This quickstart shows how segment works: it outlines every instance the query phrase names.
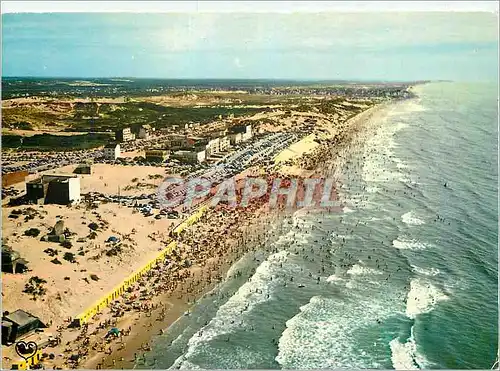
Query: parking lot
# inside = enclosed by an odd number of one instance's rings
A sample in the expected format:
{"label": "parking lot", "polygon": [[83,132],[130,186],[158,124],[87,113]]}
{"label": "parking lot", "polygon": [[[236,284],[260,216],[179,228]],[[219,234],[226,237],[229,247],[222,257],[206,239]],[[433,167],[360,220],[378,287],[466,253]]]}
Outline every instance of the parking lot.
{"label": "parking lot", "polygon": [[204,178],[214,186],[221,183],[225,180],[240,173],[249,167],[258,163],[265,166],[271,164],[275,155],[292,143],[298,140],[297,135],[290,133],[276,133],[268,135],[261,139],[250,142],[243,145],[235,152],[226,156],[219,162],[206,169],[201,169],[192,173],[184,177],[185,184],[179,185],[172,185],[164,187],[160,186],[158,190],[158,198],[160,206],[163,204],[180,205],[185,199],[187,192],[187,187],[186,183],[190,180],[196,178]]}

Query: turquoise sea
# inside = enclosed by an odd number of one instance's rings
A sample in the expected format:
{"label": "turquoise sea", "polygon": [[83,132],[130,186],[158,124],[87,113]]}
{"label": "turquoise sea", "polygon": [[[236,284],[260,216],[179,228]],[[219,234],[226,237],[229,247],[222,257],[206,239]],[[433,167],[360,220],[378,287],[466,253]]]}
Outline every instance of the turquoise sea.
{"label": "turquoise sea", "polygon": [[352,150],[349,160],[342,172],[340,195],[347,205],[342,214],[308,214],[298,211],[286,225],[276,226],[276,236],[255,253],[249,253],[233,266],[224,282],[214,289],[215,294],[198,300],[190,316],[182,317],[162,335],[155,338],[153,349],[137,364],[136,368],[384,368],[489,369],[495,361],[498,341],[498,134],[497,85],[442,82],[419,85],[415,89],[418,98],[397,103],[386,110],[383,118],[371,124],[370,140]]}

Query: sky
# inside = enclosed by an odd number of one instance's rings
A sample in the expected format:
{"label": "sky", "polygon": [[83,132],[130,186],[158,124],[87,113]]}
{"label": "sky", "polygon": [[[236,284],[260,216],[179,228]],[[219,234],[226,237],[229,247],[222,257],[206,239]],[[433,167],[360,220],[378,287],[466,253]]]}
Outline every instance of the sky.
{"label": "sky", "polygon": [[64,77],[218,78],[249,79],[253,78],[307,80],[369,80],[402,81],[423,80],[498,81],[498,13],[476,12],[399,13],[394,12],[358,13],[325,12],[321,13],[206,13],[187,12],[174,14],[120,13],[11,13],[2,15],[2,76]]}

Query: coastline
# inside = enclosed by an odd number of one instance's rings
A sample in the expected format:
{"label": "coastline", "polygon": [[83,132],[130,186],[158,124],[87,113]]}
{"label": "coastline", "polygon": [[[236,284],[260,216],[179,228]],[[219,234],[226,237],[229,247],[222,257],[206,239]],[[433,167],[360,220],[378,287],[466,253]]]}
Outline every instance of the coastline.
{"label": "coastline", "polygon": [[[275,221],[275,216],[257,205],[236,213],[246,225],[243,232],[234,215],[213,216],[214,210],[188,230],[201,229],[204,236],[212,238],[212,244],[225,243],[225,247],[219,246],[219,254],[205,249],[199,263],[194,262],[191,267],[179,269],[183,276],[175,278],[173,283],[166,277],[166,288],[144,297],[145,309],[127,311],[119,316],[109,308],[105,309],[82,329],[63,329],[62,325],[57,331],[61,339],[61,345],[56,348],[47,349],[48,353],[56,354],[54,361],[44,360],[45,367],[82,368],[133,368],[135,355],[139,355],[150,348],[151,341],[183,315],[193,303],[208,293],[224,278],[231,266],[245,254],[258,247],[257,242]],[[314,164],[314,170],[306,170],[298,166],[294,166],[300,175],[307,177],[325,172],[340,166],[339,157],[333,154],[343,148],[349,151],[349,144],[356,132],[361,130],[361,126],[392,102],[384,102],[376,104],[338,125],[332,124],[332,136],[312,151],[305,151],[297,156],[299,159],[307,155]],[[128,331],[121,339],[104,340],[107,330],[113,327]],[[152,279],[159,278],[153,274],[140,280],[135,288],[136,294],[144,287],[150,288]],[[180,255],[200,255],[192,251],[191,246],[181,244]],[[276,164],[272,170],[288,176],[284,165]],[[65,361],[73,354],[84,355],[72,364]],[[160,263],[159,274],[163,274]],[[211,234],[220,233],[214,238]],[[249,168],[243,173],[250,173]]]}
{"label": "coastline", "polygon": [[[243,249],[235,251],[229,251],[225,254],[217,257],[212,257],[210,263],[200,268],[194,266],[192,271],[195,275],[184,281],[175,290],[157,295],[151,300],[152,304],[162,305],[169,308],[164,316],[157,317],[160,308],[145,315],[138,314],[137,318],[127,318],[120,324],[122,328],[131,325],[131,330],[124,347],[115,349],[104,357],[99,352],[83,363],[82,367],[86,369],[94,369],[98,367],[106,368],[117,369],[133,369],[135,362],[135,355],[140,356],[149,346],[156,336],[160,335],[187,312],[192,305],[215,288],[219,282],[223,280],[231,267],[236,262],[245,254],[255,249],[256,245],[253,241],[258,241],[267,231],[272,222],[276,222],[275,215],[260,215],[260,218],[256,218],[247,226],[242,234],[244,240],[250,240],[250,244],[246,242],[242,245]],[[189,292],[194,283],[209,272],[221,278],[221,280],[214,281],[202,280],[198,281],[196,293]],[[148,347],[142,347],[148,343]]]}
{"label": "coastline", "polygon": [[[141,344],[155,340],[153,339],[164,332],[183,315],[190,306],[189,300],[184,297],[178,296],[179,292],[173,292],[160,295],[156,297],[155,301],[171,304],[171,309],[163,321],[157,321],[145,316],[136,322],[135,329],[131,334],[131,338],[124,349],[112,353],[105,358],[104,363],[104,367],[109,368],[134,368],[134,355],[144,352],[141,348]],[[348,135],[352,135],[352,131],[356,133],[371,120],[375,119],[386,110],[388,106],[398,102],[383,102],[373,106],[350,119],[345,125],[350,128]],[[342,152],[349,150],[349,143],[343,143],[346,145],[332,151],[332,147],[326,146],[333,158],[324,164],[319,160],[315,171],[309,171],[296,168],[296,172],[307,177],[313,174],[323,173],[331,170],[331,163],[334,163],[335,172],[336,174],[341,165],[338,161],[344,156],[338,156]],[[225,276],[231,267],[232,263],[240,259],[244,254],[254,250],[254,246],[248,246],[239,254],[229,254],[226,258],[222,257],[221,258],[225,264],[220,265],[218,273]],[[217,283],[209,283],[203,287],[193,301],[197,301],[216,287]],[[260,226],[255,225],[248,227],[246,234],[255,235],[254,229],[258,229]],[[95,368],[97,362],[90,360],[84,364],[85,368]],[[288,175],[291,171],[284,171],[282,166],[281,172]],[[203,220],[198,223],[204,223]]]}

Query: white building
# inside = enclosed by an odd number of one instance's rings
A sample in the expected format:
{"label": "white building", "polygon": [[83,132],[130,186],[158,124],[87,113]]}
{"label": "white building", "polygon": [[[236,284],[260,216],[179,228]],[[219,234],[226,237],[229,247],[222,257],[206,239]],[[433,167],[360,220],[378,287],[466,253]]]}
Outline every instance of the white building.
{"label": "white building", "polygon": [[213,154],[215,154],[219,152],[220,144],[220,140],[219,138],[215,138],[210,140],[209,140],[206,146],[206,156],[208,157]]}
{"label": "white building", "polygon": [[177,159],[184,162],[189,163],[200,163],[205,161],[206,159],[206,154],[205,150],[199,150],[193,149],[195,150],[183,150],[174,152],[171,156],[171,158]]}
{"label": "white building", "polygon": [[115,134],[116,141],[121,142],[131,141],[135,140],[136,136],[135,135],[130,128],[124,128],[116,131]]}
{"label": "white building", "polygon": [[229,134],[230,142],[232,145],[237,144],[241,142],[242,142],[242,134],[240,133],[231,133],[233,134]]}
{"label": "white building", "polygon": [[71,177],[73,178],[68,178],[68,183],[69,187],[68,198],[70,201],[70,203],[78,203],[81,201],[81,197],[80,190],[81,189],[80,184],[80,178],[78,177]]}
{"label": "white building", "polygon": [[245,141],[250,140],[252,138],[253,132],[252,134],[252,129],[251,125],[248,125],[244,128],[246,129],[244,133],[242,133],[242,140]]}
{"label": "white building", "polygon": [[81,201],[80,188],[80,179],[77,175],[45,174],[41,177],[26,183],[26,196],[29,201],[39,204],[42,202],[45,204],[57,204],[64,205],[73,203],[77,203]]}
{"label": "white building", "polygon": [[105,146],[103,151],[104,155],[104,158],[108,160],[113,160],[113,161],[120,157],[121,154],[120,149],[120,145],[116,143],[110,143]]}
{"label": "white building", "polygon": [[235,144],[240,142],[241,141],[246,141],[252,138],[253,132],[252,134],[252,129],[251,125],[237,125],[230,128],[229,131],[231,138],[231,143]]}
{"label": "white building", "polygon": [[142,139],[149,139],[154,131],[156,130],[149,125],[141,125],[137,130],[136,137]]}
{"label": "white building", "polygon": [[230,137],[228,136],[224,136],[220,138],[219,145],[219,151],[222,152],[227,151],[230,147]]}

